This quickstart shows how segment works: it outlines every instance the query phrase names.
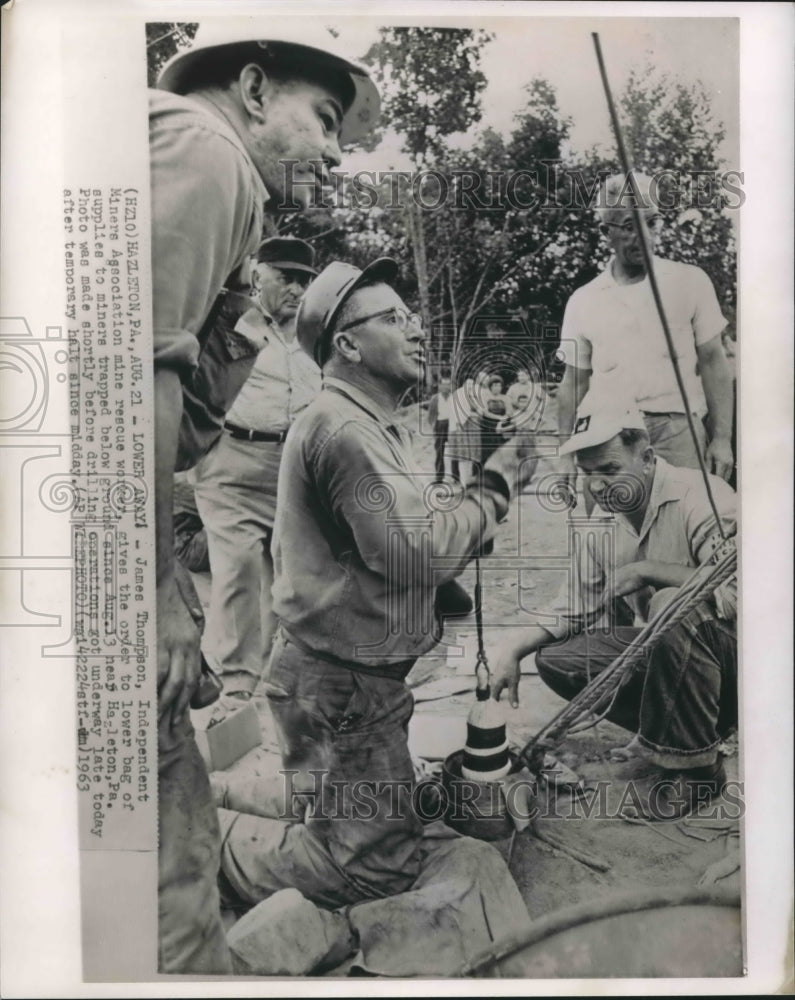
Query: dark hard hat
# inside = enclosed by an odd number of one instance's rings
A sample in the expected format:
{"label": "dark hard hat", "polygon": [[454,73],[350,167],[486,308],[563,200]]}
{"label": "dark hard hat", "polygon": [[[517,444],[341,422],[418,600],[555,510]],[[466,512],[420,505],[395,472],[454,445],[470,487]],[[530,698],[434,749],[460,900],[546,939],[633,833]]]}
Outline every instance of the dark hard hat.
{"label": "dark hard hat", "polygon": [[273,267],[296,271],[304,271],[314,275],[319,274],[314,266],[314,251],[310,244],[296,237],[277,236],[265,240],[257,250],[257,262],[267,264]]}

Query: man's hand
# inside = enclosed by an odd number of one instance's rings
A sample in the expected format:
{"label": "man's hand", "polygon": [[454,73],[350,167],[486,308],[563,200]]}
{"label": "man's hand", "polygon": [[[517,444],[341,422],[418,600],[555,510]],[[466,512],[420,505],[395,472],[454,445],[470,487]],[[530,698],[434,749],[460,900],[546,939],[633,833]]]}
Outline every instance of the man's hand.
{"label": "man's hand", "polygon": [[711,440],[706,450],[707,469],[711,472],[728,481],[733,470],[734,460],[730,441],[726,438],[716,437]]}
{"label": "man's hand", "polygon": [[182,721],[200,676],[200,632],[185,604],[172,576],[165,579],[157,586],[158,686],[159,719],[170,711],[172,725],[176,726]]}
{"label": "man's hand", "polygon": [[636,592],[649,584],[646,561],[639,561],[613,569],[613,577],[605,589],[604,600],[606,604],[616,598],[626,596]]}
{"label": "man's hand", "polygon": [[564,456],[559,459],[557,473],[557,480],[551,484],[548,491],[553,500],[561,499],[571,511],[577,506],[577,470],[573,458],[569,456]]}
{"label": "man's hand", "polygon": [[492,697],[499,702],[502,690],[507,689],[509,702],[512,708],[517,708],[519,703],[518,694],[518,686],[520,678],[520,662],[522,657],[515,647],[507,645],[497,649],[496,655],[493,659]]}

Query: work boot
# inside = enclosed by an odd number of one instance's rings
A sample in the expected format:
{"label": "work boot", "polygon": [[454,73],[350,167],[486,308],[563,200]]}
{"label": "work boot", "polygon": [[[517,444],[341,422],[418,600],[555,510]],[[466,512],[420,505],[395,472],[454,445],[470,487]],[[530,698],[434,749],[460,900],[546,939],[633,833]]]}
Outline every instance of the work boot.
{"label": "work boot", "polygon": [[644,782],[645,787],[639,796],[638,810],[640,817],[652,821],[678,820],[720,795],[726,784],[726,775],[722,756],[718,755],[713,765],[675,771],[662,769]]}

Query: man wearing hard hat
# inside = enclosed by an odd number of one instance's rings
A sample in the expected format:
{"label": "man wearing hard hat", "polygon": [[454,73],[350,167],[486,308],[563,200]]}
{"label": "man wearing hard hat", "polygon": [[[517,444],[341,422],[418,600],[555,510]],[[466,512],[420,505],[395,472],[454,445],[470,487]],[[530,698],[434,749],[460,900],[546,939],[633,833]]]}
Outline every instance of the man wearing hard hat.
{"label": "man wearing hard hat", "polygon": [[423,477],[414,466],[408,435],[396,416],[399,401],[423,376],[425,339],[417,316],[409,313],[394,286],[398,268],[394,261],[383,257],[362,270],[340,262],[331,263],[307,289],[295,323],[298,342],[323,369],[324,390],[297,418],[285,443],[278,489],[273,552],[275,575],[272,604],[280,623],[265,680],[287,775],[322,774],[322,787],[304,821],[279,828],[279,821],[221,810],[224,839],[221,870],[226,891],[250,906],[284,888],[294,887],[318,905],[331,907],[406,891],[418,877],[421,863],[422,825],[411,805],[413,768],[406,737],[414,702],[404,679],[417,659],[437,645],[440,633],[432,611],[438,585],[457,576],[505,517],[521,465],[521,453],[506,445],[488,459],[482,474],[454,504],[435,503],[435,476]]}
{"label": "man wearing hard hat", "polygon": [[[581,402],[571,437],[560,451],[575,458],[596,506],[613,521],[609,545],[599,541],[599,520],[589,521],[576,564],[553,606],[545,610],[550,624],[529,627],[509,636],[495,657],[494,697],[507,690],[512,706],[517,707],[521,659],[535,651],[539,677],[563,698],[571,699],[612,663],[686,584],[697,567],[709,561],[722,538],[699,471],[676,467],[654,454],[643,414],[632,399],[593,390]],[[632,803],[650,820],[677,819],[724,789],[726,777],[719,748],[722,740],[737,723],[736,579],[730,578],[707,598],[691,607],[685,617],[652,645],[617,694],[606,717],[637,736],[617,753],[619,759],[645,755],[656,767]],[[710,476],[710,484],[725,533],[730,537],[736,529],[736,496],[720,477]]]}
{"label": "man wearing hard hat", "polygon": [[199,632],[190,608],[201,611],[176,581],[172,513],[172,489],[174,468],[190,468],[220,433],[226,411],[248,375],[261,345],[234,331],[234,317],[225,322],[218,294],[260,244],[265,213],[304,208],[327,180],[328,170],[340,163],[340,147],[370,130],[379,111],[378,93],[366,71],[335,52],[331,35],[304,21],[298,33],[271,30],[254,20],[219,19],[201,25],[191,48],[176,55],[163,69],[150,101],[151,220],[155,380],[159,754],[159,967],[163,972],[223,973],[231,970],[219,914],[216,881],[219,840],[217,818],[188,715],[188,706],[200,679]]}

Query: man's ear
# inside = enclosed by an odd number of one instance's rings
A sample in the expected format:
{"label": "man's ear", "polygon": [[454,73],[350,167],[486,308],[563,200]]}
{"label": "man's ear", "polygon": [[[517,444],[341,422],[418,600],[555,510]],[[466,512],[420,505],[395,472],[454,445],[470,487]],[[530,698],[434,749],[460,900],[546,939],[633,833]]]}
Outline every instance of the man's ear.
{"label": "man's ear", "polygon": [[332,342],[339,354],[349,362],[358,365],[361,361],[361,354],[358,346],[355,341],[355,338],[348,333],[335,333],[332,338]]}
{"label": "man's ear", "polygon": [[652,447],[649,445],[644,448],[642,456],[643,465],[644,469],[650,469],[654,460],[654,452]]}
{"label": "man's ear", "polygon": [[249,63],[239,73],[238,82],[242,101],[245,109],[254,120],[264,122],[268,106],[272,98],[274,90],[274,84],[262,67],[255,63]]}

